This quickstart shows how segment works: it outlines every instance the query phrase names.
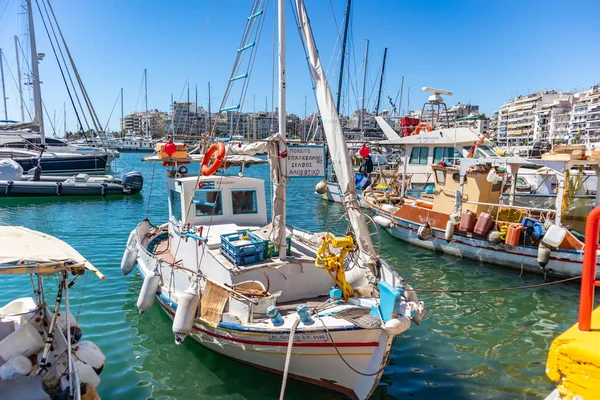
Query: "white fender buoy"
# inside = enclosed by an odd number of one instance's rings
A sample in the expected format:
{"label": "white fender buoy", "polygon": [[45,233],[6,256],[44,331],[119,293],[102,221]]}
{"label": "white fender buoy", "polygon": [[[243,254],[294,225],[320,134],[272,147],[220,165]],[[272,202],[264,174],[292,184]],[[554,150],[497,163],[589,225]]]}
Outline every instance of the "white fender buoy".
{"label": "white fender buoy", "polygon": [[135,265],[137,257],[137,239],[136,232],[134,229],[130,234],[127,243],[126,248],[123,255],[121,263],[121,270],[125,276],[129,274],[133,269]]}
{"label": "white fender buoy", "polygon": [[452,239],[454,232],[454,226],[455,226],[451,220],[447,221],[445,232],[445,240],[449,243]]}
{"label": "white fender buoy", "polygon": [[73,349],[74,353],[79,360],[91,366],[98,375],[102,372],[106,361],[106,357],[100,349],[96,344],[90,341],[80,341]]}
{"label": "white fender buoy", "polygon": [[397,318],[393,318],[387,321],[383,327],[383,330],[392,335],[398,335],[404,332],[410,328],[411,322],[409,318],[405,316],[398,316]]}
{"label": "white fender buoy", "polygon": [[197,282],[193,282],[187,290],[182,294],[178,298],[177,310],[176,311],[172,326],[172,330],[174,334],[176,344],[180,345],[191,332],[193,327],[194,321],[197,311],[199,301],[198,284]]}
{"label": "white fender buoy", "polygon": [[93,367],[77,359],[75,362],[76,369],[79,376],[81,382],[84,383],[89,384],[95,388],[99,386],[101,380],[97,373],[95,372]]}
{"label": "white fender buoy", "polygon": [[155,268],[146,275],[144,279],[142,287],[139,294],[137,302],[137,306],[140,312],[143,313],[151,308],[160,283],[160,274],[157,268]]}
{"label": "white fender buoy", "polygon": [[322,180],[316,185],[315,190],[317,193],[322,195],[326,193],[327,193],[328,189],[327,182],[324,180]]}
{"label": "white fender buoy", "polygon": [[27,376],[30,372],[33,366],[31,361],[27,357],[19,355],[12,358],[7,362],[0,367],[0,379],[5,380],[11,379],[16,377]]}
{"label": "white fender buoy", "polygon": [[373,218],[373,221],[383,228],[386,229],[388,229],[392,227],[393,225],[393,221],[388,218],[378,215]]}
{"label": "white fender buoy", "polygon": [[549,261],[551,253],[552,250],[545,245],[541,241],[538,247],[538,249],[537,260],[541,267],[545,268]]}
{"label": "white fender buoy", "polygon": [[425,224],[421,225],[418,230],[417,233],[418,238],[423,241],[431,239],[432,235],[433,235],[431,227],[428,222],[425,222]]}
{"label": "white fender buoy", "polygon": [[498,244],[502,242],[501,235],[501,233],[500,232],[496,230],[493,230],[488,233],[487,238],[488,241],[493,244]]}

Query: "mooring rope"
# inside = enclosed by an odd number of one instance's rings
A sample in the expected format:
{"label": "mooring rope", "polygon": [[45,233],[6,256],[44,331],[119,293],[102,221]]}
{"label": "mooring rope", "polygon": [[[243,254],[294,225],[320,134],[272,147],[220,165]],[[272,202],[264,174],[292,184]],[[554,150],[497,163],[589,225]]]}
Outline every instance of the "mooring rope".
{"label": "mooring rope", "polygon": [[285,392],[289,370],[290,361],[291,361],[292,350],[295,332],[301,320],[298,316],[292,326],[290,330],[285,363],[283,375],[282,385],[279,399],[284,400]]}
{"label": "mooring rope", "polygon": [[528,285],[513,287],[496,288],[486,289],[420,289],[404,289],[407,291],[429,293],[484,293],[488,292],[509,291],[528,289],[546,286],[549,286],[579,279],[581,278],[581,276],[573,277],[551,282],[547,282],[538,284]]}

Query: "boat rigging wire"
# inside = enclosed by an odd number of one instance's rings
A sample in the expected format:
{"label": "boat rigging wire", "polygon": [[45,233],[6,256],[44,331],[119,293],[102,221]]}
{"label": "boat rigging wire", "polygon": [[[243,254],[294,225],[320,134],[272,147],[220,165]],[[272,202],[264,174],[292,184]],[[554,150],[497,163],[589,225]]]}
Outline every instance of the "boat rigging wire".
{"label": "boat rigging wire", "polygon": [[510,291],[518,290],[529,289],[553,285],[570,281],[576,280],[581,278],[581,276],[576,276],[556,281],[540,283],[540,284],[527,285],[514,287],[493,288],[489,289],[411,289],[407,288],[406,291],[409,291],[425,293],[485,293],[489,292]]}
{"label": "boat rigging wire", "polygon": [[[57,61],[59,69],[67,90],[68,95],[73,106],[81,129],[83,132],[83,127],[76,107],[68,84],[61,64],[53,41],[45,19],[38,1],[36,0],[36,4],[41,16],[42,21],[50,42],[52,50]],[[87,121],[84,114],[84,118],[87,125]],[[48,22],[51,22],[48,15]],[[37,62],[37,60],[32,60],[32,62]],[[67,67],[67,73],[68,73],[70,77]],[[64,63],[64,56],[63,61]],[[46,12],[47,15],[47,9]],[[61,53],[62,56],[62,50]],[[89,130],[89,124],[88,127]]]}

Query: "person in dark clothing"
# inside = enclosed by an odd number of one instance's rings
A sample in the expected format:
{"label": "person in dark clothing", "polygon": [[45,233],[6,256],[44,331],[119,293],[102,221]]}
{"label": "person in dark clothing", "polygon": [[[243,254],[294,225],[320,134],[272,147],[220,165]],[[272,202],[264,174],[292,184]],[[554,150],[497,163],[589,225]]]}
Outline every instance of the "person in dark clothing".
{"label": "person in dark clothing", "polygon": [[374,168],[372,159],[371,158],[368,154],[364,160],[364,165],[363,172],[368,175],[369,174],[373,171]]}

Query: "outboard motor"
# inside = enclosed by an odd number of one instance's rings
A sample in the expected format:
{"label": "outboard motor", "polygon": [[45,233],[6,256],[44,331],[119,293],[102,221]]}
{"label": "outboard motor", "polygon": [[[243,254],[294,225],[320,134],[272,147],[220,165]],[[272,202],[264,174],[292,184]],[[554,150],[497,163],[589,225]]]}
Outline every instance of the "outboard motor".
{"label": "outboard motor", "polygon": [[143,186],[143,177],[141,173],[137,171],[133,171],[125,174],[122,179],[121,182],[125,190],[129,190],[131,194],[138,193],[142,190]]}

